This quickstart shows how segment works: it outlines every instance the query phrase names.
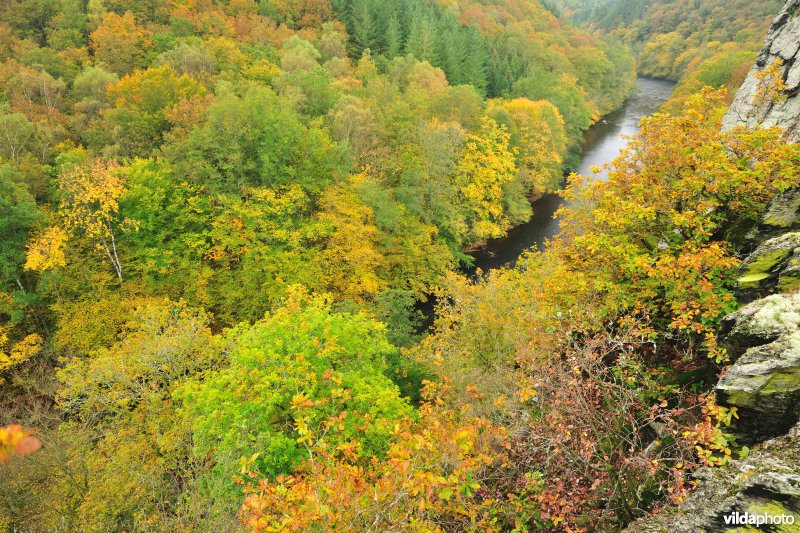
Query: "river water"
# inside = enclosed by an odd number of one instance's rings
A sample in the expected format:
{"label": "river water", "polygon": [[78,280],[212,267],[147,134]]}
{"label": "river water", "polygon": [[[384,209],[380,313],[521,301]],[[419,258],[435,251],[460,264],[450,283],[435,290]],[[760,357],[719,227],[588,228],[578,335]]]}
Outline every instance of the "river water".
{"label": "river water", "polygon": [[[641,77],[637,79],[638,89],[618,110],[606,116],[587,131],[579,168],[575,171],[583,175],[591,175],[591,167],[603,165],[614,160],[627,143],[626,137],[634,135],[638,132],[640,119],[655,112],[659,106],[668,99],[674,87],[674,82]],[[556,194],[547,194],[533,203],[533,216],[530,221],[510,230],[506,237],[489,241],[484,248],[472,254],[475,259],[475,267],[486,271],[504,266],[513,266],[520,254],[533,247],[541,250],[546,239],[554,236],[559,231],[559,221],[552,216],[563,203],[563,199]]]}

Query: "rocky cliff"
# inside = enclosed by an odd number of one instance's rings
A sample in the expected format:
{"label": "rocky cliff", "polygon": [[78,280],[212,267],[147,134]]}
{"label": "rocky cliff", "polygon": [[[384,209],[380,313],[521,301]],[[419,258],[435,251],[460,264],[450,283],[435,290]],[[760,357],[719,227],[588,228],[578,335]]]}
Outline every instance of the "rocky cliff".
{"label": "rocky cliff", "polygon": [[[751,251],[739,268],[737,297],[742,307],[724,319],[719,332],[720,341],[727,349],[732,363],[715,388],[718,404],[736,408],[738,415],[729,428],[739,443],[753,446],[748,456],[723,467],[702,469],[698,474],[700,488],[679,507],[634,523],[628,530],[646,532],[750,531],[800,531],[800,179],[798,175],[798,188],[778,196],[770,205],[757,226],[747,236],[743,249]],[[768,36],[755,64],[722,121],[726,130],[742,124],[747,127],[779,126],[790,143],[800,141],[800,60],[800,0],[789,0],[773,22]],[[757,528],[726,523],[724,518],[743,513],[794,516],[794,523]],[[776,93],[764,99],[765,86],[770,83]],[[773,74],[781,79],[777,82],[767,79]]]}
{"label": "rocky cliff", "polygon": [[[800,373],[800,291],[794,286],[781,285],[780,280],[790,278],[800,251],[800,233],[785,230],[784,234],[768,238],[756,231],[750,236],[761,242],[740,266],[740,299],[748,302],[723,320],[719,335],[734,362],[716,385],[717,402],[724,406],[736,407],[740,418],[733,420],[729,429],[741,444],[751,445],[752,449],[747,457],[722,467],[701,469],[697,474],[700,482],[699,489],[680,506],[635,522],[628,530],[635,532],[718,532],[755,531],[800,532]],[[725,519],[737,513],[795,516],[795,524],[756,529],[726,524]],[[779,206],[788,203],[785,194],[775,199],[758,227],[771,228],[769,218]],[[790,227],[800,223],[800,212],[786,219]],[[741,281],[754,278],[759,281]]]}
{"label": "rocky cliff", "polygon": [[[723,121],[723,128],[728,129],[740,124],[750,127],[761,125],[765,127],[778,126],[783,129],[787,138],[793,141],[800,139],[800,99],[795,97],[800,89],[800,61],[797,61],[800,50],[800,10],[800,0],[789,0],[772,23],[766,41],[745,81],[739,90]],[[782,80],[782,98],[758,98],[761,87],[766,80],[764,76],[766,70],[774,66],[776,61],[780,61],[778,72]]]}

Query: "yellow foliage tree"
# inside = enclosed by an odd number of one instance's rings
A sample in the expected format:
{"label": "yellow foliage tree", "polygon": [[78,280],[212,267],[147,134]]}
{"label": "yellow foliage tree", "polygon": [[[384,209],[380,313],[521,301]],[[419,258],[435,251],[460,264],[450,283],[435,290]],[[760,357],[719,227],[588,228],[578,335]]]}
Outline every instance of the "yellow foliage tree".
{"label": "yellow foliage tree", "polygon": [[331,289],[340,297],[358,302],[364,302],[372,299],[388,285],[376,272],[386,264],[386,259],[379,250],[378,243],[380,232],[374,223],[374,215],[372,209],[364,204],[353,188],[367,177],[362,173],[351,178],[349,182],[333,187],[326,192],[321,201],[322,207],[321,220],[330,224],[332,228],[324,254],[330,278]]}
{"label": "yellow foliage tree", "polygon": [[538,194],[555,191],[559,186],[562,175],[563,154],[566,150],[567,140],[563,119],[557,108],[546,100],[533,101],[526,98],[516,98],[511,100],[495,100],[490,102],[487,114],[494,120],[507,128],[510,135],[510,146],[515,150],[516,162],[519,171],[518,176],[527,192]]}
{"label": "yellow foliage tree", "polygon": [[[27,361],[38,352],[43,341],[39,335],[35,334],[30,334],[20,341],[10,346],[10,341],[8,336],[10,328],[7,326],[0,326],[0,373]],[[4,379],[0,376],[0,384],[4,383]]]}
{"label": "yellow foliage tree", "polygon": [[151,46],[150,33],[138,25],[132,13],[128,12],[121,16],[114,13],[105,14],[96,30],[91,35],[91,48],[96,59],[108,65],[110,69],[119,74],[123,74],[138,66],[144,66],[146,50]]}
{"label": "yellow foliage tree", "polygon": [[119,199],[123,194],[125,181],[119,167],[116,163],[96,159],[84,166],[76,166],[62,173],[59,177],[59,184],[63,195],[60,206],[67,229],[73,232],[81,234],[93,242],[97,249],[104,252],[111,263],[121,284],[123,280],[122,267],[118,252],[116,230],[126,226],[125,221],[119,221]]}
{"label": "yellow foliage tree", "polygon": [[68,235],[59,227],[54,226],[48,228],[40,235],[29,243],[27,253],[26,262],[23,269],[42,272],[66,266],[66,261],[64,249],[68,239]]}
{"label": "yellow foliage tree", "polygon": [[505,212],[503,200],[506,185],[513,181],[517,170],[509,143],[510,135],[494,121],[487,118],[478,133],[468,136],[464,146],[464,153],[456,168],[454,179],[461,196],[461,205],[465,206],[465,216],[468,227],[465,244],[477,244],[487,239],[501,237],[510,226],[510,222]]}

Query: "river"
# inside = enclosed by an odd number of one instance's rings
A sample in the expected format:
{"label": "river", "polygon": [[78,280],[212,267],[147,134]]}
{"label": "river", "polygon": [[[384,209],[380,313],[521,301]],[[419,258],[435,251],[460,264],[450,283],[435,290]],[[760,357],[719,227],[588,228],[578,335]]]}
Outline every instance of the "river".
{"label": "river", "polygon": [[[583,175],[590,175],[592,166],[601,166],[614,160],[627,143],[626,137],[634,135],[638,132],[640,119],[655,112],[659,106],[669,98],[674,87],[674,82],[640,77],[637,81],[638,88],[634,94],[628,98],[621,108],[607,115],[586,132],[584,145],[579,168],[575,171]],[[475,259],[475,267],[486,271],[504,266],[513,266],[520,254],[533,247],[541,250],[546,239],[552,237],[558,232],[560,221],[552,216],[563,203],[563,199],[557,194],[548,194],[533,202],[533,216],[530,221],[510,230],[506,237],[489,241],[483,248],[472,254]]]}

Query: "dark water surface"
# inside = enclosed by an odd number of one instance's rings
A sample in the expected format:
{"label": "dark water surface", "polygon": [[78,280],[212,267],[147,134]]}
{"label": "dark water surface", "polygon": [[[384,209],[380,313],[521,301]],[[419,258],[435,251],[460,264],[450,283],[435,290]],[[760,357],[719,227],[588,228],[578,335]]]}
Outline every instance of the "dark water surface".
{"label": "dark water surface", "polygon": [[[627,144],[625,137],[634,135],[638,132],[640,119],[655,112],[660,105],[668,99],[674,87],[674,82],[640,77],[637,81],[638,89],[623,105],[620,109],[606,116],[586,132],[585,142],[580,165],[576,172],[585,175],[591,175],[591,167],[603,165],[614,160]],[[504,266],[513,266],[520,254],[531,247],[542,249],[544,240],[558,233],[560,221],[552,217],[564,200],[555,194],[548,194],[533,203],[533,216],[530,221],[509,231],[506,237],[489,241],[485,247],[472,254],[475,259],[475,267],[485,271]]]}

